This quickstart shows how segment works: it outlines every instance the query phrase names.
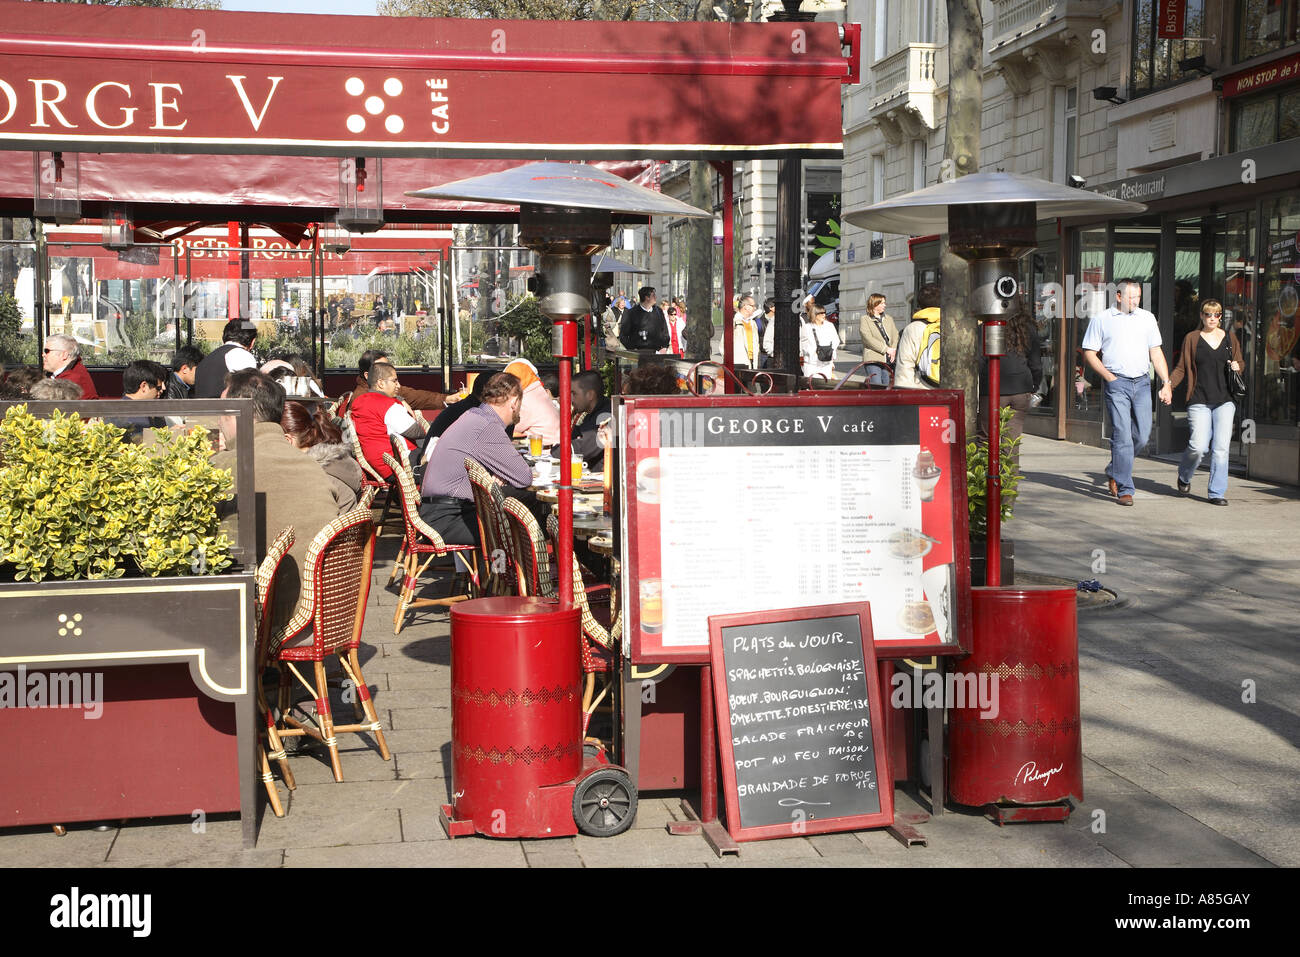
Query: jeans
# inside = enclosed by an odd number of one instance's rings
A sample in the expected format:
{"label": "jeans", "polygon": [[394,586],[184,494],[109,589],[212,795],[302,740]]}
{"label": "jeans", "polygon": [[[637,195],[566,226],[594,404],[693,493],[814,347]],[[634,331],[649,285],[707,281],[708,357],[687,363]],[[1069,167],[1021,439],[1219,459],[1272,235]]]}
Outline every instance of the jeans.
{"label": "jeans", "polygon": [[891,378],[889,370],[887,366],[876,363],[872,363],[864,366],[865,381],[869,384],[873,384],[888,387],[891,385]]}
{"label": "jeans", "polygon": [[1119,495],[1132,495],[1135,490],[1132,479],[1133,464],[1136,455],[1144,451],[1150,436],[1152,420],[1152,404],[1150,380],[1145,375],[1136,377],[1117,377],[1104,385],[1104,396],[1111,427],[1111,461],[1106,470],[1107,475],[1116,482]]}
{"label": "jeans", "polygon": [[1178,472],[1179,481],[1185,485],[1190,483],[1206,451],[1211,451],[1210,471],[1208,491],[1209,498],[1225,498],[1228,470],[1229,449],[1235,413],[1234,403],[1228,401],[1212,409],[1207,405],[1199,403],[1188,406],[1187,412],[1191,435],[1188,446],[1183,455]]}

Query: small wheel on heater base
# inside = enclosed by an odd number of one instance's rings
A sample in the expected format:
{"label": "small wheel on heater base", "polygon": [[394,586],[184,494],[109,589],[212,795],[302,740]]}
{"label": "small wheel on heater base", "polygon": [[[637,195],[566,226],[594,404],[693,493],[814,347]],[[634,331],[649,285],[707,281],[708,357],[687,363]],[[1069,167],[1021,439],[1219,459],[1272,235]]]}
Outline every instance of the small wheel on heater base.
{"label": "small wheel on heater base", "polygon": [[637,791],[626,772],[613,768],[603,768],[585,777],[575,790],[572,807],[575,822],[582,833],[597,837],[610,837],[626,831],[634,821],[638,804]]}

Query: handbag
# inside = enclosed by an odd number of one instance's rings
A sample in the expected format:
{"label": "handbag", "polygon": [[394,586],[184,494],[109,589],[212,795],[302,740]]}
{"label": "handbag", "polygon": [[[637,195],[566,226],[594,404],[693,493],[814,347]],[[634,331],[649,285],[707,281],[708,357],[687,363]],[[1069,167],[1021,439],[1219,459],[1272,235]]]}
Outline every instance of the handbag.
{"label": "handbag", "polygon": [[1232,399],[1238,401],[1245,398],[1247,392],[1245,380],[1241,373],[1233,370],[1231,366],[1231,359],[1225,365],[1225,379],[1227,391]]}
{"label": "handbag", "polygon": [[828,362],[832,361],[834,353],[834,345],[821,345],[817,340],[816,327],[814,323],[811,333],[814,343],[816,351],[816,357],[819,362]]}
{"label": "handbag", "polygon": [[[886,344],[886,348],[889,349],[889,339],[885,331],[881,318],[877,316],[872,316],[873,320],[883,339]],[[895,362],[889,360],[886,353],[886,360],[881,364],[892,370],[895,366]]]}

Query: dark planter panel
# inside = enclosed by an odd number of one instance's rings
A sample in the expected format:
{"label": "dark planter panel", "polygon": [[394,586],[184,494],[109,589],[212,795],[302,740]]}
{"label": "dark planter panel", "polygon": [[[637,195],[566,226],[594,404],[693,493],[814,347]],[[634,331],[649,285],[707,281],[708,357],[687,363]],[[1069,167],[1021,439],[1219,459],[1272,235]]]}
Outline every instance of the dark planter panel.
{"label": "dark planter panel", "polygon": [[[971,583],[973,587],[986,585],[986,543],[984,539],[971,538]],[[1001,586],[1007,586],[1014,584],[1014,541],[1004,538],[1001,543]]]}
{"label": "dark planter panel", "polygon": [[[91,712],[74,708],[0,708],[0,807],[3,827],[190,814],[197,808],[207,814],[241,810],[235,704],[213,700],[196,688],[186,664],[77,668],[83,675],[102,674],[102,712],[98,718],[87,717]],[[49,672],[27,671],[27,682]]]}

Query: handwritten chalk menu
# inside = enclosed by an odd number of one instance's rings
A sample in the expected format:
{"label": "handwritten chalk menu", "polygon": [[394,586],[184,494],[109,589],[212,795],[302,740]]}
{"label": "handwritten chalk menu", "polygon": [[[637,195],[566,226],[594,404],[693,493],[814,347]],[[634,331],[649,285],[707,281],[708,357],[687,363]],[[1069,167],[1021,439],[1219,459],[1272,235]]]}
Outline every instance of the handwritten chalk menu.
{"label": "handwritten chalk menu", "polygon": [[893,822],[892,777],[887,762],[874,654],[870,638],[870,610],[860,603],[710,617],[711,655],[728,830],[736,840],[771,838],[889,825]]}
{"label": "handwritten chalk menu", "polygon": [[890,657],[959,652],[969,641],[969,573],[964,444],[957,393],[893,390],[766,397],[628,398],[619,415],[623,591],[632,657],[635,662],[707,662],[709,615],[854,601],[870,603],[877,650]]}

